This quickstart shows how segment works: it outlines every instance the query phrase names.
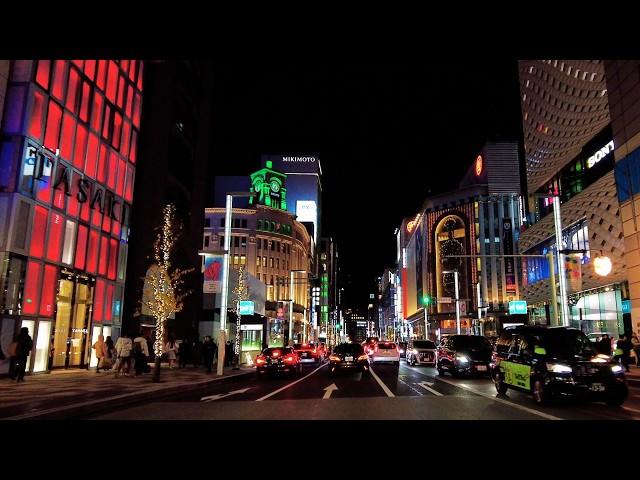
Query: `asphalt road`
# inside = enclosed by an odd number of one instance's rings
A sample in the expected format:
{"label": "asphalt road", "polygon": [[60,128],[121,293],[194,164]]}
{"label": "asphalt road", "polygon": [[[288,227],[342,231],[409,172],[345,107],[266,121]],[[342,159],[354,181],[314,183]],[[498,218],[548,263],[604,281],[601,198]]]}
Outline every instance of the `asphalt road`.
{"label": "asphalt road", "polygon": [[188,420],[211,419],[259,419],[280,420],[343,419],[434,420],[438,419],[515,420],[591,420],[640,420],[640,383],[629,382],[631,394],[623,407],[610,407],[603,403],[588,403],[566,398],[549,407],[537,407],[531,396],[510,390],[506,395],[498,395],[490,378],[464,378],[440,377],[433,367],[409,367],[403,360],[399,368],[389,365],[377,365],[372,368],[372,374],[364,376],[359,373],[347,374],[329,378],[327,364],[305,366],[302,375],[292,378],[269,378],[260,380],[254,375],[243,376],[202,389],[165,397],[162,402],[144,404],[91,417],[95,419],[171,419]]}

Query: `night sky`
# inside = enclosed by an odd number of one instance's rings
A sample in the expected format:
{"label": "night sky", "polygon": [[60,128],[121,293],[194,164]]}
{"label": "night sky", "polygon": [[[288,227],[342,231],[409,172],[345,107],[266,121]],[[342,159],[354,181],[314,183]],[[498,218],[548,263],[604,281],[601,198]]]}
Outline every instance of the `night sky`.
{"label": "night sky", "polygon": [[375,292],[375,280],[385,267],[395,265],[396,244],[394,232],[404,217],[415,215],[428,194],[454,190],[487,137],[518,141],[522,135],[516,60],[433,62],[426,57],[413,63],[255,64],[215,65],[212,175],[244,175],[258,168],[260,155],[266,153],[318,154],[323,170],[323,234],[337,240],[346,303],[353,307],[367,307],[369,294]]}

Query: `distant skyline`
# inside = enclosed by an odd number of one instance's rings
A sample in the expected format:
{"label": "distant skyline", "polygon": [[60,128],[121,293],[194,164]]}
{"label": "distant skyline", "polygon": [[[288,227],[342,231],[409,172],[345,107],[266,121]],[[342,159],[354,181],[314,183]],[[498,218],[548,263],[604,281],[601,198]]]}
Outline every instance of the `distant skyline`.
{"label": "distant skyline", "polygon": [[241,175],[259,168],[261,154],[311,154],[320,156],[323,170],[323,236],[333,236],[338,245],[345,304],[364,309],[375,286],[375,278],[395,263],[396,245],[394,232],[404,218],[415,214],[427,196],[454,189],[486,140],[497,137],[507,140],[522,140],[517,64],[515,60],[467,61],[463,59],[449,62],[382,63],[288,64],[239,64],[214,67],[213,152],[211,175]]}

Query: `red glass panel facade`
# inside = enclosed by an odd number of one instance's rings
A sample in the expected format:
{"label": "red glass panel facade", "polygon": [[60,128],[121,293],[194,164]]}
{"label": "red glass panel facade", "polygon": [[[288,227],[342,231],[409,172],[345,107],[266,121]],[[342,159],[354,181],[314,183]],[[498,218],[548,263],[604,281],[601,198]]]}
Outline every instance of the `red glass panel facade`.
{"label": "red glass panel facade", "polygon": [[54,315],[54,309],[55,295],[57,287],[58,273],[56,266],[45,264],[44,269],[44,273],[42,283],[42,293],[39,312],[41,316],[50,317]]}
{"label": "red glass panel facade", "polygon": [[83,82],[79,116],[82,121],[88,122],[89,114],[89,105],[91,93],[91,87],[87,82]]}
{"label": "red glass panel facade", "polygon": [[109,242],[110,244],[109,255],[108,278],[112,280],[116,280],[117,268],[118,246],[118,241],[114,239],[110,239]]}
{"label": "red glass panel facade", "polygon": [[61,259],[61,249],[64,230],[64,220],[63,216],[53,210],[51,213],[49,225],[49,234],[47,244],[47,250],[46,255],[48,260],[55,262],[59,262]]}
{"label": "red glass panel facade", "polygon": [[98,142],[98,137],[93,133],[89,133],[85,170],[85,174],[92,178],[96,178],[96,173],[98,154],[99,143]]}
{"label": "red glass panel facade", "polygon": [[73,152],[74,138],[76,122],[73,116],[66,112],[63,117],[62,128],[62,132],[60,140],[60,155],[64,160],[71,161]]}
{"label": "red glass panel facade", "polygon": [[75,268],[82,270],[84,270],[85,266],[87,244],[88,228],[85,226],[79,223],[76,244],[75,261],[74,264]]}
{"label": "red glass panel facade", "polygon": [[35,315],[38,310],[38,302],[41,290],[41,284],[40,279],[42,268],[41,264],[31,260],[29,260],[27,266],[22,307],[22,313],[25,315]]}
{"label": "red glass panel facade", "polygon": [[114,284],[107,284],[106,291],[104,319],[105,322],[111,322],[112,316],[112,312],[113,308],[112,307],[113,302]]}
{"label": "red glass panel facade", "polygon": [[89,239],[87,251],[87,271],[90,273],[96,273],[97,267],[98,258],[99,250],[99,236],[98,232],[92,229],[89,234]]}
{"label": "red glass panel facade", "polygon": [[96,60],[86,60],[85,63],[84,67],[84,71],[88,78],[93,81],[94,79],[96,67]]}
{"label": "red glass panel facade", "polygon": [[94,296],[93,311],[93,320],[98,322],[102,322],[104,318],[104,304],[105,286],[105,282],[101,279],[97,279],[96,284]]}
{"label": "red glass panel facade", "polygon": [[50,60],[39,60],[38,63],[36,77],[36,81],[40,86],[46,90],[48,90],[49,86]]}
{"label": "red glass panel facade", "polygon": [[102,116],[103,96],[99,93],[95,91],[93,101],[93,107],[91,119],[91,128],[95,131],[99,133],[102,125]]}
{"label": "red glass panel facade", "polygon": [[70,112],[77,113],[77,104],[78,88],[80,81],[80,77],[76,69],[72,68],[69,71],[69,76],[67,92],[65,106]]}
{"label": "red glass panel facade", "polygon": [[33,99],[31,115],[29,120],[28,135],[40,142],[42,141],[43,127],[43,122],[45,99],[44,95],[37,91],[34,94]]}
{"label": "red glass panel facade", "polygon": [[75,149],[73,157],[73,166],[81,170],[84,168],[85,164],[86,151],[87,149],[88,133],[86,127],[79,123],[77,126],[75,141]]}
{"label": "red glass panel facade", "polygon": [[101,235],[100,242],[100,251],[99,258],[98,273],[103,276],[106,276],[107,272],[108,262],[108,253],[109,245],[107,236]]}
{"label": "red glass panel facade", "polygon": [[64,89],[66,77],[65,73],[66,67],[67,62],[63,60],[56,60],[54,63],[54,72],[52,85],[51,92],[52,96],[61,102],[65,101],[64,100]]}
{"label": "red glass panel facade", "polygon": [[50,99],[49,104],[45,134],[44,145],[51,150],[54,151],[59,148],[59,143],[60,125],[62,117],[62,108]]}

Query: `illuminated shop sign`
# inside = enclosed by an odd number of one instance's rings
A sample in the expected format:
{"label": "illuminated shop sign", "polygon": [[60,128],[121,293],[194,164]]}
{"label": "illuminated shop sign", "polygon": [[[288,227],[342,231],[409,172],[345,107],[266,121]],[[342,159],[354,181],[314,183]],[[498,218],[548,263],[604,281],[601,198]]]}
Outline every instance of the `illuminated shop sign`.
{"label": "illuminated shop sign", "polygon": [[[92,210],[98,208],[102,214],[107,213],[113,220],[124,223],[126,215],[126,204],[118,200],[115,194],[84,177],[75,175],[74,181],[77,186],[76,200],[80,203],[89,202]],[[23,177],[32,176],[34,186],[36,181],[48,181],[53,175],[53,160],[43,150],[32,146],[28,146],[26,152],[23,164]],[[71,188],[72,168],[61,163],[58,163],[52,187],[57,190],[63,189],[66,196],[72,197]]]}
{"label": "illuminated shop sign", "polygon": [[591,168],[605,157],[614,150],[614,144],[613,140],[612,140],[594,154],[587,159],[587,168]]}
{"label": "illuminated shop sign", "polygon": [[475,172],[476,176],[480,176],[482,172],[483,168],[483,159],[481,155],[478,155],[475,161]]}

